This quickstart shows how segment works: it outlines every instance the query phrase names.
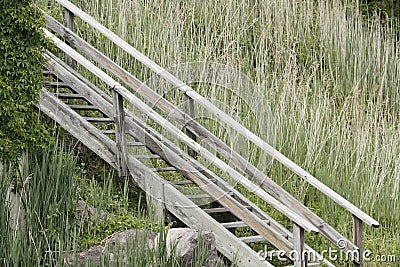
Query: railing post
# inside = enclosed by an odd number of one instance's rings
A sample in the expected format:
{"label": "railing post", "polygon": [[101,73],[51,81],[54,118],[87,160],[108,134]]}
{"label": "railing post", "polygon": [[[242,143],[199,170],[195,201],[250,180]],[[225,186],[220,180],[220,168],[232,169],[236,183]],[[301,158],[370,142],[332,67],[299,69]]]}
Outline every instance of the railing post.
{"label": "railing post", "polygon": [[300,226],[295,223],[293,223],[293,247],[294,251],[293,256],[295,256],[294,263],[294,267],[306,267],[307,265],[306,253],[304,253],[304,242],[305,244],[304,237],[304,229]]}
{"label": "railing post", "polygon": [[363,266],[363,241],[362,236],[363,228],[363,224],[362,220],[357,217],[358,216],[353,215],[353,243],[359,248],[358,251],[358,261],[357,263],[357,260],[352,261],[354,262],[354,266],[361,267]]}
{"label": "railing post", "polygon": [[118,170],[119,177],[126,177],[128,174],[128,170],[125,151],[126,152],[125,128],[123,97],[113,88],[112,92],[113,94],[114,119],[115,127],[116,145],[116,149],[117,153],[116,154]]}
{"label": "railing post", "polygon": [[[190,97],[186,95],[185,96],[185,112],[192,118],[194,118],[194,100]],[[197,157],[197,153],[191,148],[188,145],[187,147],[188,153],[191,157],[195,158]],[[195,139],[197,139],[196,135],[191,131],[188,129],[186,129],[186,133],[189,137],[195,141],[198,141]]]}
{"label": "railing post", "polygon": [[[65,26],[73,32],[74,32],[74,19],[75,15],[69,10],[65,8],[64,12],[64,16]],[[76,61],[71,57],[67,55],[66,58],[66,62],[70,67],[75,69],[76,65]],[[67,40],[67,44],[69,44]]]}

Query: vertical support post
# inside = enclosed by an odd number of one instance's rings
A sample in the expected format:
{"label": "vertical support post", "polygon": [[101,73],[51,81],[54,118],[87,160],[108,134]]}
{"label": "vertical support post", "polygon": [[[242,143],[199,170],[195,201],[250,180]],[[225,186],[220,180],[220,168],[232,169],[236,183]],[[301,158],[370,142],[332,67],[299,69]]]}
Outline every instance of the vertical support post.
{"label": "vertical support post", "polygon": [[165,203],[164,190],[164,184],[154,180],[147,174],[144,181],[145,186],[147,206],[149,214],[151,215],[154,221],[161,223],[165,223],[166,213]]}
{"label": "vertical support post", "polygon": [[359,248],[358,251],[358,258],[359,259],[353,261],[354,265],[354,266],[361,267],[363,266],[363,241],[362,237],[363,227],[363,221],[354,215],[353,216],[353,243]]}
{"label": "vertical support post", "polygon": [[306,253],[304,253],[304,229],[295,223],[293,223],[293,246],[295,253],[293,253],[293,256],[295,256],[294,263],[294,267],[306,267],[307,265]]}
{"label": "vertical support post", "polygon": [[[192,118],[194,118],[194,100],[190,97],[186,95],[185,96],[185,112]],[[197,157],[197,153],[191,148],[188,145],[187,147],[188,153],[191,157],[195,158]],[[195,141],[197,139],[195,134],[191,131],[187,129],[186,128],[186,133],[189,137]]]}
{"label": "vertical support post", "polygon": [[115,125],[116,147],[116,152],[117,150],[116,157],[117,159],[118,173],[120,177],[126,177],[128,174],[128,170],[125,151],[126,152],[125,128],[125,121],[123,101],[123,97],[113,88],[112,92],[113,94],[114,121]]}
{"label": "vertical support post", "polygon": [[[70,10],[66,9],[64,11],[64,16],[65,26],[73,32],[74,32],[74,19],[75,15]],[[75,69],[76,65],[76,61],[71,57],[67,55],[66,58],[66,62],[70,67]]]}

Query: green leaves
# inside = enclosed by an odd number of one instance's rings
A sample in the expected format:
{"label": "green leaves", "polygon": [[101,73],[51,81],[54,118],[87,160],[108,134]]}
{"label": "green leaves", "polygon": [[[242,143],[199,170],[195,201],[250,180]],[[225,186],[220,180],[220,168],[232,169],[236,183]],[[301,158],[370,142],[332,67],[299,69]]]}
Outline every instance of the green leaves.
{"label": "green leaves", "polygon": [[38,100],[41,88],[42,74],[42,67],[45,61],[43,53],[50,43],[44,37],[40,27],[44,26],[44,21],[39,11],[32,5],[32,1],[26,1],[18,0],[0,4],[0,123],[0,160],[12,161],[19,157],[25,149],[39,147],[46,143],[46,131],[39,119],[34,105]]}

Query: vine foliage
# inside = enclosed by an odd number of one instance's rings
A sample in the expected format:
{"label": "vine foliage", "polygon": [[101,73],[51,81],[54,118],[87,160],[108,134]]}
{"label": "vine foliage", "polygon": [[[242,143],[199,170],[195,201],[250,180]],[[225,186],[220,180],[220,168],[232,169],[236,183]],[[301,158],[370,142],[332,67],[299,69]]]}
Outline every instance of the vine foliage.
{"label": "vine foliage", "polygon": [[41,13],[35,6],[32,0],[16,0],[10,1],[0,0],[0,160],[11,162],[17,159],[25,149],[38,149],[47,143],[47,138],[48,134],[45,127],[41,122],[36,108],[34,104],[38,102],[39,97],[39,93],[42,87],[41,82],[43,78],[42,67],[45,61],[43,53],[50,43],[44,36],[41,27],[44,26],[44,20]]}

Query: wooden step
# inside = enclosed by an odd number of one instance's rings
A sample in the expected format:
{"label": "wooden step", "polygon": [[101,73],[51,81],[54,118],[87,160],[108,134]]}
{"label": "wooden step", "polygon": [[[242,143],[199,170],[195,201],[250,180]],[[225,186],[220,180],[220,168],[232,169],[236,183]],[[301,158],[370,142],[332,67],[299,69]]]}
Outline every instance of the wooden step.
{"label": "wooden step", "polygon": [[54,93],[55,96],[59,98],[70,99],[81,99],[85,98],[83,96],[78,94],[64,93]]}
{"label": "wooden step", "polygon": [[46,81],[42,82],[42,83],[44,87],[45,86],[55,88],[69,88],[71,87],[67,84],[62,82],[50,82]]}
{"label": "wooden step", "polygon": [[240,237],[238,238],[245,243],[249,243],[258,242],[266,241],[266,239],[259,235],[255,235],[257,236]]}
{"label": "wooden step", "polygon": [[43,71],[43,75],[46,76],[56,76],[53,72],[49,71]]}
{"label": "wooden step", "polygon": [[171,181],[170,183],[174,185],[182,185],[193,184],[193,182],[189,180],[185,180],[181,181]]}
{"label": "wooden step", "polygon": [[[174,185],[182,185],[193,184],[193,182],[189,180],[185,180],[181,181],[171,181],[170,183]],[[210,179],[211,182],[214,183],[217,181],[214,179]]]}
{"label": "wooden step", "polygon": [[134,155],[133,157],[137,159],[159,159],[160,157],[159,155],[155,154],[151,154],[147,155]]}
{"label": "wooden step", "polygon": [[126,146],[127,145],[129,147],[133,147],[144,146],[144,144],[140,142],[127,142]]}
{"label": "wooden step", "polygon": [[211,200],[213,200],[213,199],[210,195],[206,194],[197,194],[193,195],[186,195],[187,198],[188,196],[188,198],[193,200],[198,199],[207,199],[207,198]]}
{"label": "wooden step", "polygon": [[161,167],[157,168],[151,168],[151,171],[156,172],[163,172],[176,171],[176,168],[172,167]]}
{"label": "wooden step", "polygon": [[[202,199],[209,198],[209,199],[214,201],[214,197],[213,199],[209,194],[197,194],[193,195],[186,195],[186,197],[188,197],[190,199]],[[233,196],[233,193],[232,192],[228,192],[225,194],[230,194],[228,195]]]}
{"label": "wooden step", "polygon": [[[214,208],[204,209],[202,210],[209,214],[218,213],[230,212],[229,209],[228,209],[224,207],[220,207],[218,208]],[[247,207],[245,208],[249,209],[252,207],[250,206],[246,206],[246,205],[243,207]]]}
{"label": "wooden step", "polygon": [[99,109],[95,106],[91,105],[69,105],[70,108],[76,110],[97,110]]}
{"label": "wooden step", "polygon": [[84,117],[84,119],[90,122],[113,122],[115,121],[111,118],[105,117]]}
{"label": "wooden step", "polygon": [[115,134],[115,130],[102,130],[100,131],[104,134]]}
{"label": "wooden step", "polygon": [[[242,221],[236,221],[238,222],[233,222],[221,223],[221,225],[228,229],[231,228],[236,228],[249,226],[244,222]],[[269,225],[269,220],[264,220],[262,221]]]}

